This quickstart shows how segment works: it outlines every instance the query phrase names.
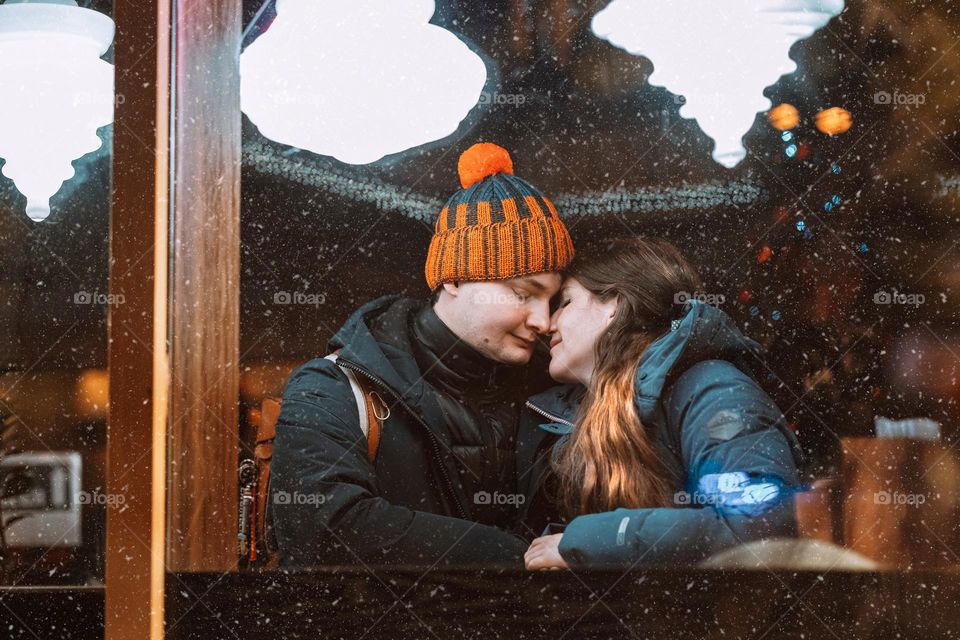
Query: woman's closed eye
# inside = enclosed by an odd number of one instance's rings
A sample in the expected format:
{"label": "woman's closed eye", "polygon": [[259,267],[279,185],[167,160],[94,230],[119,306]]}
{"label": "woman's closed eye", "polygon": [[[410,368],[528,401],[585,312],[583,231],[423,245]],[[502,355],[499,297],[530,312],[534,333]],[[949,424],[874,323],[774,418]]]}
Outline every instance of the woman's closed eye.
{"label": "woman's closed eye", "polygon": [[555,298],[551,303],[550,313],[552,315],[565,307],[570,303],[570,299],[567,297],[557,299]]}

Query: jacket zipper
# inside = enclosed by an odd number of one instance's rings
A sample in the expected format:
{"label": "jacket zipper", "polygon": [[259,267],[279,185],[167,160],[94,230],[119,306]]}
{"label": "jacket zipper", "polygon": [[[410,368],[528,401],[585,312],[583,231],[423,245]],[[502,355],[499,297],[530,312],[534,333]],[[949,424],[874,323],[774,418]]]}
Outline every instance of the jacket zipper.
{"label": "jacket zipper", "polygon": [[554,421],[573,427],[576,425],[562,418],[553,415],[540,408],[533,404],[529,401],[526,401],[526,406],[536,412]]}
{"label": "jacket zipper", "polygon": [[393,397],[406,411],[410,415],[424,427],[433,445],[434,451],[438,461],[441,473],[453,501],[462,519],[470,519],[460,502],[448,473],[437,437],[422,418],[408,406],[400,396],[381,380],[353,363],[338,357],[336,364],[350,369],[371,380]]}

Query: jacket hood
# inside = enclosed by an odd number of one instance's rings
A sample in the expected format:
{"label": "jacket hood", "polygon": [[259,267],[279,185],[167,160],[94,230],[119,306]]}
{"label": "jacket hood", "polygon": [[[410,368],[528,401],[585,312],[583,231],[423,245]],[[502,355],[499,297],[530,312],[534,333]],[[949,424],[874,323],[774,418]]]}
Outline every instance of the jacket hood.
{"label": "jacket hood", "polygon": [[[716,307],[692,299],[686,303],[681,317],[673,322],[671,330],[653,342],[646,350],[636,371],[635,392],[642,419],[646,421],[666,387],[688,369],[703,360],[724,360],[730,362],[752,377],[757,378],[754,366],[762,352],[759,344],[744,335],[728,315]],[[574,421],[577,405],[583,394],[583,385],[560,385],[529,399],[528,405],[536,411],[559,419],[560,426],[544,427],[550,430],[568,431]]]}
{"label": "jacket hood", "polygon": [[730,362],[746,373],[756,378],[753,366],[760,357],[761,349],[758,343],[744,335],[726,313],[714,306],[694,300],[686,303],[683,316],[674,323],[674,328],[651,344],[642,357],[636,376],[636,391],[638,399],[660,397],[665,387],[693,365],[705,360],[722,360]]}
{"label": "jacket hood", "polygon": [[[426,303],[396,295],[391,295],[375,299],[363,305],[355,311],[329,341],[329,351],[341,350],[339,357],[348,362],[361,366],[391,388],[398,391],[408,390],[404,397],[419,397],[423,390],[419,382],[420,374],[411,350],[403,344],[408,342],[409,317]],[[391,341],[385,342],[385,335]],[[388,330],[376,330],[382,327]]]}

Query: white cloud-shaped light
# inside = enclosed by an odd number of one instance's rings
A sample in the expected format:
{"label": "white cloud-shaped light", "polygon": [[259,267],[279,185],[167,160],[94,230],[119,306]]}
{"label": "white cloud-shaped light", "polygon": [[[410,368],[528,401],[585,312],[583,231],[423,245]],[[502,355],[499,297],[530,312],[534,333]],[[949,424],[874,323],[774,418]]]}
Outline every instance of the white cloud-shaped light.
{"label": "white cloud-shaped light", "polygon": [[436,7],[433,0],[277,0],[277,17],[267,31],[243,51],[240,64],[242,109],[265,137],[278,142],[336,158],[349,164],[363,164],[450,135],[477,102],[486,80],[485,63],[451,32],[428,23]]}
{"label": "white cloud-shaped light", "polygon": [[114,66],[100,58],[113,41],[114,22],[99,12],[78,7],[73,0],[42,3],[8,1],[0,7],[0,156],[6,160],[2,171],[27,198],[26,213],[35,221],[43,221],[50,213],[49,200],[74,173],[72,161],[99,148],[102,143],[96,129],[113,122],[114,92]]}
{"label": "white cloud-shaped light", "polygon": [[655,68],[648,81],[686,98],[679,112],[684,118],[695,118],[700,127],[716,143],[712,158],[729,169],[737,164],[747,155],[741,140],[753,124],[756,113],[770,108],[771,102],[762,95],[765,88],[797,68],[789,56],[789,49],[794,43],[811,35],[843,10],[844,0],[614,0],[592,19],[593,33],[632,54],[649,58]]}

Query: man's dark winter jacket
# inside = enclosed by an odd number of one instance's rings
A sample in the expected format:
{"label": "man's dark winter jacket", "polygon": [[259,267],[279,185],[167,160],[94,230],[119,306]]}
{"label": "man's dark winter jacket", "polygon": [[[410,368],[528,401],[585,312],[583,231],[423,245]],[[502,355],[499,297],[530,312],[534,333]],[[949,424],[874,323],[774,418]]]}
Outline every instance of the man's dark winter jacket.
{"label": "man's dark winter jacket", "polygon": [[356,404],[347,378],[339,365],[320,357],[297,368],[289,377],[277,426],[271,475],[272,517],[284,565],[345,564],[412,565],[504,565],[521,567],[526,542],[504,531],[517,520],[515,452],[517,430],[527,396],[550,386],[542,350],[528,367],[511,367],[493,362],[458,339],[425,302],[392,296],[370,302],[357,311],[332,339],[328,350],[340,349],[340,364],[352,368],[363,381],[377,389],[390,408],[390,416],[383,424],[379,453],[374,465],[366,457],[366,440],[360,428]]}

